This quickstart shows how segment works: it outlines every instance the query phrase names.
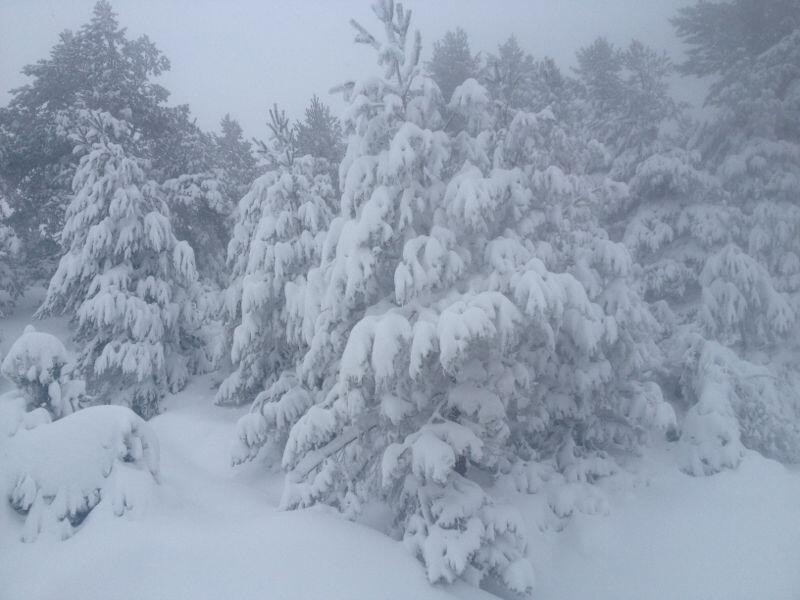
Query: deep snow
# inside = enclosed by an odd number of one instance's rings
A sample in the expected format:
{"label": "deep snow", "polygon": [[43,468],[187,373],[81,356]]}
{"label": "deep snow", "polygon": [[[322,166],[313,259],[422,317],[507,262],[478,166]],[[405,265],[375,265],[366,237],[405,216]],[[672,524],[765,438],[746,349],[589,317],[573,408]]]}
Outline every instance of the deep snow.
{"label": "deep snow", "polygon": [[[254,462],[231,469],[230,451],[235,425],[243,410],[213,407],[212,378],[203,376],[166,402],[166,412],[150,421],[161,445],[161,483],[147,508],[117,519],[107,512],[92,513],[73,537],[63,542],[43,537],[33,543],[21,543],[22,521],[3,501],[0,510],[0,600],[126,600],[313,599],[336,600],[490,598],[487,594],[460,584],[449,588],[428,586],[422,566],[397,542],[365,526],[348,522],[323,509],[280,513],[276,508],[281,491],[281,476]],[[800,594],[800,472],[749,453],[738,470],[700,479],[680,473],[667,445],[652,458],[631,463],[627,473],[603,484],[608,509],[591,516],[577,513],[564,522],[552,518],[541,495],[526,496],[508,492],[530,524],[531,554],[538,575],[535,597],[541,600],[674,600],[798,600]],[[3,354],[25,327],[37,297],[30,295],[13,316],[0,322]],[[53,319],[35,323],[37,329],[66,338],[66,323]]]}

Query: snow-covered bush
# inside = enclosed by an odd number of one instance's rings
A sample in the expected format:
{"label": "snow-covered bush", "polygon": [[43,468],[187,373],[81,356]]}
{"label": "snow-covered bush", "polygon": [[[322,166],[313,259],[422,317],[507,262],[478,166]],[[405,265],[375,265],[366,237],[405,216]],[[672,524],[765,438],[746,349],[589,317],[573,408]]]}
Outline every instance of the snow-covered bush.
{"label": "snow-covered bush", "polygon": [[164,393],[182,388],[203,346],[196,333],[201,325],[195,308],[196,278],[193,249],[185,242],[176,240],[159,188],[145,174],[146,162],[130,155],[126,147],[134,135],[130,125],[104,112],[82,111],[81,125],[70,134],[78,152],[83,154],[73,181],[74,196],[69,206],[61,239],[67,250],[53,276],[39,314],[58,313],[73,314],[77,322],[76,340],[81,351],[76,363],[79,373],[86,379],[89,393],[99,401],[127,405],[146,418],[157,414]]}
{"label": "snow-covered bush", "polygon": [[62,342],[53,335],[37,331],[29,324],[22,335],[14,342],[3,360],[0,370],[3,376],[17,386],[24,396],[28,411],[44,407],[54,420],[76,411],[84,394],[85,385],[82,380],[72,379],[70,371],[70,358]]}
{"label": "snow-covered bush", "polygon": [[683,469],[694,475],[710,474],[739,465],[745,446],[787,462],[796,462],[800,456],[800,397],[783,372],[749,362],[741,358],[732,350],[716,342],[710,342],[694,335],[684,355],[685,367],[682,380],[683,394],[691,404],[684,419],[681,442],[683,450]]}
{"label": "snow-covered bush", "polygon": [[13,509],[25,518],[21,536],[24,541],[34,541],[41,535],[50,535],[63,539],[71,536],[90,514],[104,512],[118,516],[145,509],[158,478],[159,458],[158,440],[147,424],[127,408],[116,406],[99,406],[86,408],[52,423],[47,423],[31,428],[21,428],[11,437],[0,444],[0,492]]}

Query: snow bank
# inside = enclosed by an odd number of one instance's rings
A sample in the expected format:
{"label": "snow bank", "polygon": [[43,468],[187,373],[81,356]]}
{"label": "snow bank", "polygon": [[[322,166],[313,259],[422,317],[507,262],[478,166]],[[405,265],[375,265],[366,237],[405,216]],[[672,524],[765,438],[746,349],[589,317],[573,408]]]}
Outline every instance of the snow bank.
{"label": "snow bank", "polygon": [[[277,512],[282,486],[280,473],[265,477],[263,464],[250,463],[231,470],[225,455],[240,411],[214,407],[208,378],[200,379],[168,404],[166,412],[148,423],[158,436],[162,451],[158,502],[152,504],[145,519],[103,519],[97,506],[78,535],[64,542],[21,544],[0,507],[0,597],[51,600],[79,597],[83,600],[181,599],[294,600],[443,600],[447,599],[490,600],[493,596],[460,583],[451,587],[429,586],[424,569],[399,543],[378,532],[319,510]],[[596,512],[577,505],[568,518],[554,514],[565,498],[551,497],[546,488],[551,473],[527,474],[525,480],[541,479],[545,483],[537,493],[517,493],[513,483],[498,492],[520,508],[529,531],[529,559],[537,565],[536,600],[615,600],[631,598],[638,600],[753,600],[796,600],[800,582],[800,543],[800,474],[747,451],[739,468],[708,477],[691,477],[676,469],[678,447],[667,443],[664,455],[643,464],[626,465],[636,473],[605,478],[599,486],[607,508]],[[88,409],[37,430],[61,426],[96,409]],[[4,449],[0,448],[0,465],[7,465]]]}
{"label": "snow bank", "polygon": [[158,477],[159,448],[157,439],[147,424],[127,408],[115,406],[99,406],[85,409],[53,423],[41,424],[30,429],[22,427],[0,446],[0,490],[14,509],[25,518],[21,537],[25,541],[34,541],[41,533],[49,532],[63,539],[69,537],[91,512],[102,505],[119,517],[129,510],[142,510]]}

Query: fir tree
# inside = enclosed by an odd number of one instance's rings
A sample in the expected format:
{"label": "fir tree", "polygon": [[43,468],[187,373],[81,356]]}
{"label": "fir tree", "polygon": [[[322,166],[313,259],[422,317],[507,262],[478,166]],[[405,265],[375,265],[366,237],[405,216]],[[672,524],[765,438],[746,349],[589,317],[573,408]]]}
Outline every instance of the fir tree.
{"label": "fir tree", "polygon": [[[796,0],[768,2],[736,1],[704,3],[682,9],[674,20],[678,34],[690,44],[687,61],[678,68],[686,74],[715,77],[706,101],[715,107],[715,114],[695,137],[698,151],[659,156],[641,164],[636,183],[655,197],[665,190],[673,199],[653,206],[630,225],[628,233],[663,257],[648,267],[649,286],[664,289],[674,280],[681,298],[673,304],[678,317],[669,353],[677,357],[681,395],[688,407],[683,425],[684,468],[698,475],[738,465],[744,445],[788,461],[800,457],[800,432],[794,424],[800,411],[800,401],[793,389],[795,367],[780,358],[796,348],[792,333],[796,331],[798,302],[798,213],[795,201],[800,172],[799,135],[792,116],[797,112],[800,75],[796,70],[800,36],[795,16],[800,8]],[[708,174],[696,169],[701,157]],[[767,356],[769,367],[761,367]]]}
{"label": "fir tree", "polygon": [[39,314],[58,313],[74,314],[78,327],[76,337],[82,347],[77,368],[87,381],[89,394],[98,402],[128,405],[145,418],[158,413],[160,400],[167,391],[178,391],[186,382],[198,344],[194,334],[197,327],[192,300],[196,276],[192,249],[187,243],[178,241],[173,234],[167,211],[156,184],[147,178],[145,163],[130,154],[125,145],[132,134],[132,125],[103,112],[85,111],[79,114],[79,126],[70,133],[82,158],[73,182],[73,198],[69,206],[61,239],[67,250],[52,280]]}
{"label": "fir tree", "polygon": [[510,122],[511,114],[514,110],[523,109],[532,109],[533,94],[532,88],[536,79],[536,63],[532,56],[524,51],[520,46],[516,37],[512,35],[502,44],[498,48],[497,54],[490,54],[487,58],[482,74],[482,80],[502,110],[500,123],[504,126]]}
{"label": "fir tree", "polygon": [[446,102],[450,100],[455,89],[468,79],[477,78],[480,70],[480,57],[472,54],[467,34],[463,29],[457,28],[447,32],[442,39],[434,42],[431,60],[426,63],[426,67],[432,79],[437,83]]}
{"label": "fir tree", "polygon": [[306,346],[307,326],[300,319],[306,301],[310,303],[315,292],[309,270],[321,254],[323,235],[331,219],[332,202],[335,192],[329,175],[330,163],[325,159],[306,154],[298,157],[298,130],[291,128],[285,114],[276,107],[271,112],[271,140],[261,146],[269,151],[273,169],[256,180],[239,204],[232,238],[228,247],[228,262],[232,274],[225,295],[225,322],[229,333],[227,342],[233,369],[219,389],[216,402],[223,404],[242,404],[250,402],[274,382],[278,374],[298,360],[298,353]]}
{"label": "fir tree", "polygon": [[108,2],[101,0],[95,5],[91,21],[75,32],[64,31],[47,58],[23,68],[23,73],[32,79],[31,83],[14,90],[8,106],[0,110],[0,126],[8,142],[8,151],[2,158],[1,171],[11,187],[18,190],[20,202],[13,207],[12,224],[25,245],[27,257],[35,274],[49,274],[47,266],[57,253],[56,236],[61,229],[70,190],[69,186],[77,164],[70,144],[60,132],[61,114],[74,115],[78,109],[102,110],[130,122],[143,141],[161,140],[167,127],[163,107],[169,93],[152,79],[169,69],[169,62],[146,36],[129,39]]}
{"label": "fir tree", "polygon": [[[638,447],[655,430],[673,425],[674,414],[649,376],[658,356],[649,337],[655,321],[631,285],[631,259],[624,246],[612,243],[593,220],[604,204],[621,201],[626,186],[587,173],[584,164],[593,153],[560,129],[551,110],[535,115],[511,107],[501,86],[496,97],[472,78],[455,89],[448,107],[464,128],[447,132],[440,89],[419,69],[419,40],[409,37],[409,13],[387,0],[374,6],[387,38],[380,41],[356,22],[357,41],[375,48],[385,75],[343,85],[349,107],[343,122],[350,141],[341,168],[342,202],[323,243],[318,266],[308,273],[317,293],[306,296],[302,311],[307,347],[297,366],[286,369],[239,423],[234,462],[253,459],[265,445],[282,450],[282,465],[288,472],[282,505],[289,508],[325,502],[352,516],[367,502],[378,497],[393,509],[395,531],[425,564],[430,581],[493,580],[516,592],[529,592],[533,577],[524,555],[526,542],[519,516],[487,492],[485,481],[512,475],[525,491],[533,489],[537,474],[549,470],[554,487],[569,488],[574,502],[559,502],[560,515],[593,503],[590,483],[615,469],[608,453]],[[553,164],[555,155],[568,161],[569,174]],[[549,248],[542,238],[547,228],[553,231]],[[557,219],[560,208],[574,220]]]}
{"label": "fir tree", "polygon": [[17,203],[9,198],[12,194],[4,180],[0,176],[0,316],[4,315],[12,306],[21,293],[23,277],[19,267],[22,257],[21,243],[13,228],[8,223],[13,213],[12,205]]}
{"label": "fir tree", "polygon": [[257,162],[253,152],[252,144],[244,138],[242,129],[239,123],[227,113],[220,122],[220,134],[214,136],[215,157],[214,164],[221,172],[222,191],[233,207],[243,197],[258,174]]}
{"label": "fir tree", "polygon": [[576,71],[589,107],[587,127],[589,134],[607,146],[613,157],[612,174],[627,181],[632,176],[637,165],[654,151],[661,129],[666,123],[677,121],[681,108],[669,94],[668,77],[674,69],[665,53],[659,53],[634,39],[627,48],[618,49],[602,37],[593,43],[577,52],[578,66]]}
{"label": "fir tree", "polygon": [[305,115],[302,121],[296,121],[294,128],[295,142],[298,156],[311,156],[317,159],[323,159],[328,162],[331,181],[335,190],[339,191],[338,166],[344,154],[343,132],[339,120],[332,114],[329,108],[315,94],[305,110]]}

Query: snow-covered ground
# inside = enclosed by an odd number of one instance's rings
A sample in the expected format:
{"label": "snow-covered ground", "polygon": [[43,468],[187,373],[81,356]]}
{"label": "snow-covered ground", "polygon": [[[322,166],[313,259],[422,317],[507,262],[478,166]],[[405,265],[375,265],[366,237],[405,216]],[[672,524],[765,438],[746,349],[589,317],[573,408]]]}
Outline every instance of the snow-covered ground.
{"label": "snow-covered ground", "polygon": [[[0,510],[0,600],[215,600],[224,599],[342,600],[488,598],[488,594],[463,586],[429,587],[422,566],[397,542],[363,525],[348,522],[323,509],[281,513],[276,508],[281,491],[280,474],[267,474],[262,466],[251,463],[233,470],[229,465],[229,449],[239,411],[214,407],[211,378],[198,378],[185,391],[167,400],[165,412],[150,422],[161,445],[161,483],[146,509],[117,518],[99,510],[92,513],[74,536],[61,542],[43,536],[33,544],[20,542],[21,520],[4,502]],[[544,501],[539,496],[513,496],[531,526],[530,556],[537,570],[535,597],[541,600],[657,600],[797,600],[800,596],[800,473],[750,453],[737,471],[698,479],[679,473],[667,448],[655,458],[630,465],[631,474],[614,478],[604,485],[608,509],[592,516],[581,514],[542,531]],[[3,353],[26,326],[35,297],[29,297],[12,317],[0,322]],[[58,319],[36,322],[37,330],[53,333],[66,340],[66,324]]]}

